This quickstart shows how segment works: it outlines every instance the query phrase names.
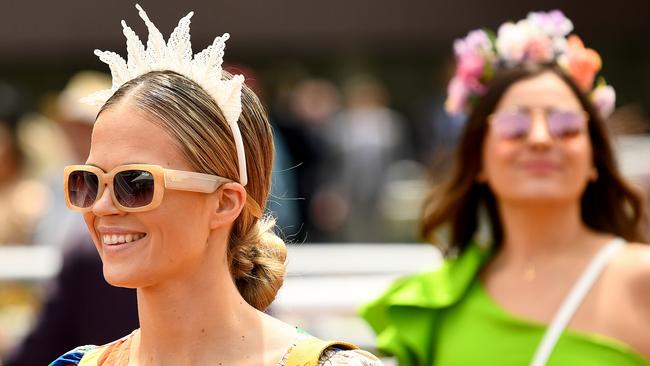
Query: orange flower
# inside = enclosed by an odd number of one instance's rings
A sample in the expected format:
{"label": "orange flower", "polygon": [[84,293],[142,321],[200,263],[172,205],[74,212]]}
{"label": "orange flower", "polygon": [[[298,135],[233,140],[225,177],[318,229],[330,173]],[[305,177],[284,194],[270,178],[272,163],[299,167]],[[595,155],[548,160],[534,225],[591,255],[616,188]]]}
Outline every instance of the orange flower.
{"label": "orange flower", "polygon": [[581,39],[575,35],[570,35],[567,40],[567,70],[569,74],[583,91],[588,92],[592,89],[595,76],[602,67],[602,62],[600,57],[597,52],[592,49],[585,48]]}

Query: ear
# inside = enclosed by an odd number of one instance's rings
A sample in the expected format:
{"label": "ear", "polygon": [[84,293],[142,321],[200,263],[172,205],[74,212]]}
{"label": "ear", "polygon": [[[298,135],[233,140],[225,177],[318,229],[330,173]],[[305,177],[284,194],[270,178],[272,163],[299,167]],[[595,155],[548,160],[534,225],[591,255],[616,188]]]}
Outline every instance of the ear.
{"label": "ear", "polygon": [[220,187],[214,194],[215,195],[214,203],[211,209],[210,222],[210,229],[215,229],[232,224],[240,214],[245,204],[247,196],[247,192],[243,186],[237,183],[227,183]]}

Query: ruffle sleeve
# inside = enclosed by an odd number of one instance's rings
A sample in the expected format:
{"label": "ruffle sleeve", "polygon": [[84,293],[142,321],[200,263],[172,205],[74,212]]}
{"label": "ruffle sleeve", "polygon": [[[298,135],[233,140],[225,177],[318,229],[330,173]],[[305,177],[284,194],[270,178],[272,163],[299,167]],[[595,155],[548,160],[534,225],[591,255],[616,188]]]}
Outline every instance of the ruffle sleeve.
{"label": "ruffle sleeve", "polygon": [[447,260],[438,268],[433,271],[420,273],[397,280],[377,299],[361,307],[360,314],[370,325],[376,333],[378,349],[397,358],[400,366],[430,364],[434,350],[432,348],[437,317],[441,314],[439,310],[454,304],[461,299],[471,284],[482,265],[489,256],[489,251],[472,244],[457,258]]}

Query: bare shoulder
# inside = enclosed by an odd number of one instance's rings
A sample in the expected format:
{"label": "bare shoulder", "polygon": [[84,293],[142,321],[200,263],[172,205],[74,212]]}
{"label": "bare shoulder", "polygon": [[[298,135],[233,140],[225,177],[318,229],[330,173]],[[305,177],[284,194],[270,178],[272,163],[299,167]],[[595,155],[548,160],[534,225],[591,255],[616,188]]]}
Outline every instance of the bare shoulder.
{"label": "bare shoulder", "polygon": [[616,257],[613,263],[621,273],[623,275],[650,280],[650,244],[634,243],[627,243]]}
{"label": "bare shoulder", "polygon": [[272,342],[279,345],[287,345],[293,343],[300,334],[297,328],[265,313],[260,312],[262,323],[262,332],[266,335],[268,335],[267,339]]}
{"label": "bare shoulder", "polygon": [[650,359],[650,328],[638,325],[650,323],[650,246],[646,244],[628,243],[617,254],[609,264],[602,280],[601,294],[608,294],[600,297],[607,325],[602,333],[620,340]]}
{"label": "bare shoulder", "polygon": [[[612,268],[613,280],[621,286],[628,295],[634,298],[634,302],[642,308],[650,309],[650,245],[638,243],[628,243],[614,259],[612,263]],[[650,310],[647,315],[650,317]]]}
{"label": "bare shoulder", "polygon": [[296,327],[292,326],[266,314],[260,312],[261,320],[261,333],[263,345],[264,355],[266,361],[265,365],[277,364],[277,360],[285,360],[289,351],[293,346],[300,335]]}

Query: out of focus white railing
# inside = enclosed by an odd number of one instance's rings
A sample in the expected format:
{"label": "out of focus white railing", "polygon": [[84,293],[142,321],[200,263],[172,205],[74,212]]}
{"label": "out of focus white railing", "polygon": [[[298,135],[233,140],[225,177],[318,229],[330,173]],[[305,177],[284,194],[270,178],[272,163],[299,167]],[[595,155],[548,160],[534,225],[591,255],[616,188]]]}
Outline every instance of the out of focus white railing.
{"label": "out of focus white railing", "polygon": [[[301,327],[318,336],[328,339],[346,340],[372,350],[374,337],[369,327],[357,315],[358,306],[376,297],[397,277],[439,265],[441,258],[439,252],[429,245],[417,244],[308,244],[289,244],[288,271],[284,284],[270,310],[274,316]],[[62,255],[58,248],[43,246],[0,246],[0,281],[19,281],[42,282],[56,275],[61,267]]]}
{"label": "out of focus white railing", "polygon": [[49,246],[2,245],[0,248],[0,281],[42,281],[52,277],[57,274],[60,269],[62,262],[62,255],[60,249]]}
{"label": "out of focus white railing", "polygon": [[[288,274],[284,284],[271,308],[273,315],[291,324],[295,324],[322,338],[347,340],[367,349],[373,349],[375,337],[368,325],[357,316],[358,306],[380,295],[397,277],[427,269],[432,269],[441,263],[440,253],[430,245],[418,244],[302,244],[289,247]],[[386,366],[391,364],[391,360],[386,360]]]}

